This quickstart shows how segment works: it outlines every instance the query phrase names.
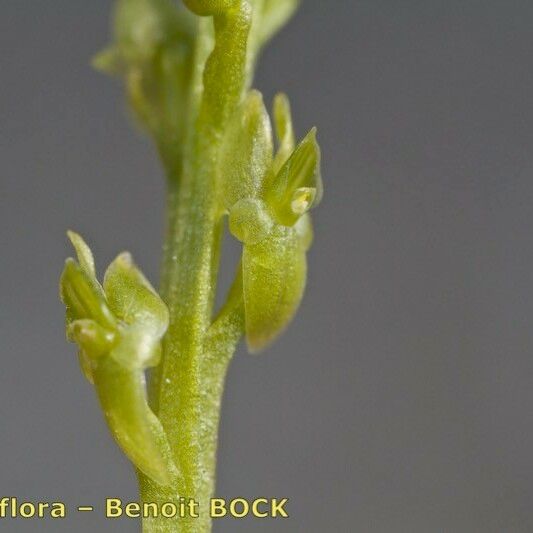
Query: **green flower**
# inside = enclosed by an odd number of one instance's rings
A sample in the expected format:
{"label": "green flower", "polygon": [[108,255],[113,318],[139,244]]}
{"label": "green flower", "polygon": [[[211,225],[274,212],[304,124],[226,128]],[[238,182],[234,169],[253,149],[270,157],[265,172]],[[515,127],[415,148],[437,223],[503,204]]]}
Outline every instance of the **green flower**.
{"label": "green flower", "polygon": [[114,42],[93,58],[93,64],[98,70],[123,79],[130,106],[138,122],[153,136],[168,167],[174,170],[178,167],[182,158],[181,147],[184,140],[191,79],[192,75],[195,28],[194,17],[183,7],[178,8],[172,0],[117,0],[114,16]]}
{"label": "green flower", "polygon": [[78,234],[69,231],[69,237],[76,250],[78,260],[67,259],[61,279],[60,294],[66,309],[67,338],[78,344],[81,366],[89,381],[94,385],[109,426],[116,440],[137,468],[161,484],[169,483],[176,470],[170,457],[170,451],[163,428],[148,404],[146,391],[144,371],[158,364],[161,350],[161,340],[168,326],[168,309],[141,272],[136,267],[129,253],[122,253],[111,263],[105,274],[103,286],[97,281],[93,256],[88,246]]}
{"label": "green flower", "polygon": [[229,215],[229,227],[232,234],[243,243],[242,271],[246,337],[250,351],[256,352],[270,344],[286,327],[294,315],[302,299],[306,278],[306,253],[312,243],[312,228],[308,211],[320,202],[323,191],[320,169],[320,151],[316,138],[316,129],[312,129],[295,148],[289,101],[283,94],[275,98],[274,111],[278,149],[274,156],[271,124],[260,93],[251,91],[231,121],[222,149],[220,169],[220,204]]}

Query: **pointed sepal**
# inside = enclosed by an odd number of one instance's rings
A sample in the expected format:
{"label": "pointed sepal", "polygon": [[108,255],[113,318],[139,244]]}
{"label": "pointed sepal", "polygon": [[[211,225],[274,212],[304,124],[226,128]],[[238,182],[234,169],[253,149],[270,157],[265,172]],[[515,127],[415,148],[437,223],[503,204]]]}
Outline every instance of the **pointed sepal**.
{"label": "pointed sepal", "polygon": [[273,108],[273,112],[276,135],[278,145],[278,149],[273,164],[272,172],[276,175],[290,156],[294,149],[295,145],[295,140],[290,103],[287,95],[280,93],[275,96]]}
{"label": "pointed sepal", "polygon": [[130,254],[126,252],[119,255],[108,268],[104,277],[104,288],[110,308],[122,324],[121,329],[121,340],[113,350],[110,355],[126,367],[143,369],[158,364],[160,355],[160,342],[168,326],[169,317],[167,307],[142,273],[135,264]]}
{"label": "pointed sepal", "polygon": [[314,127],[300,143],[282,166],[277,174],[271,178],[266,187],[265,196],[266,202],[273,210],[279,223],[292,227],[301,216],[319,203],[322,197],[323,189],[320,167],[321,152],[316,139],[316,131]]}
{"label": "pointed sepal", "polygon": [[245,198],[253,198],[259,195],[266,175],[272,163],[273,155],[272,129],[269,116],[264,104],[262,96],[258,91],[250,91],[244,101],[239,107],[230,121],[221,151],[221,160],[219,168],[221,183],[221,202],[225,209],[229,209],[238,201]]}

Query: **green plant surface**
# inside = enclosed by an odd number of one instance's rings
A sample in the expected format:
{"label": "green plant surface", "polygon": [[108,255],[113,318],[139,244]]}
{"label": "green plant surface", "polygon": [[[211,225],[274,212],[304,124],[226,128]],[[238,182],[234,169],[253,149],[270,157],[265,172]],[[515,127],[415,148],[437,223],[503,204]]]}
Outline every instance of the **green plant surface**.
{"label": "green plant surface", "polygon": [[[199,503],[199,517],[144,519],[144,532],[209,532],[212,526],[207,506],[215,488],[216,447],[221,399],[228,365],[240,339],[244,336],[250,352],[262,351],[278,337],[295,315],[305,289],[307,265],[306,254],[312,242],[310,211],[321,199],[320,151],[314,128],[296,145],[288,97],[281,94],[274,99],[273,126],[261,94],[251,88],[252,73],[262,47],[289,18],[297,6],[296,0],[184,0],[183,4],[168,0],[117,0],[114,13],[114,42],[93,60],[96,68],[121,78],[135,119],[153,139],[167,175],[167,226],[163,253],[160,297],[135,265],[129,253],[121,253],[106,271],[102,286],[97,280],[92,252],[79,235],[69,232],[78,260],[68,259],[61,280],[61,297],[67,312],[67,338],[79,345],[81,368],[94,387],[112,435],[138,471],[143,502],[173,502],[191,498]],[[232,235],[242,243],[242,256],[233,284],[221,309],[213,315],[221,245],[225,218]],[[151,383],[146,386],[146,369],[151,368]]]}

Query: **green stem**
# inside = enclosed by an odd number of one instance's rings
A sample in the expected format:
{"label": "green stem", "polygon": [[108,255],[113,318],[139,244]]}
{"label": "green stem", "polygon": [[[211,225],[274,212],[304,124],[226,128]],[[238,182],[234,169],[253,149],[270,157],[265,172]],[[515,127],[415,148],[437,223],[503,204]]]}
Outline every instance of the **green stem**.
{"label": "green stem", "polygon": [[140,474],[141,498],[143,502],[179,503],[179,497],[197,502],[199,517],[185,516],[174,518],[148,518],[143,521],[144,533],[207,533],[211,531],[209,502],[215,488],[216,450],[221,400],[227,368],[243,329],[242,281],[239,273],[225,305],[216,320],[212,323],[212,314],[218,271],[223,220],[218,198],[217,167],[220,146],[228,119],[240,100],[243,90],[246,53],[246,40],[251,21],[249,5],[243,0],[237,8],[214,16],[215,40],[213,51],[206,61],[206,50],[210,43],[202,36],[211,34],[205,22],[201,22],[196,51],[197,57],[195,79],[203,71],[203,86],[199,92],[199,82],[192,82],[189,124],[180,177],[170,176],[167,207],[167,230],[162,277],[162,296],[170,310],[170,325],[164,341],[162,362],[155,376],[155,386],[152,391],[153,405],[166,432],[180,476],[174,487],[161,487]]}
{"label": "green stem", "polygon": [[[211,326],[210,322],[214,287],[212,279],[217,270],[219,241],[217,223],[205,217],[195,218],[201,212],[194,208],[194,202],[183,203],[184,190],[178,194],[171,186],[168,197],[177,203],[169,202],[169,228],[163,279],[164,295],[171,310],[171,324],[164,349],[163,369],[160,379],[159,416],[169,438],[174,454],[174,458],[184,477],[180,487],[162,487],[140,474],[141,496],[143,503],[157,502],[159,506],[167,502],[179,503],[179,497],[194,499],[199,505],[199,517],[148,518],[143,521],[143,530],[147,533],[210,532],[211,526],[208,504],[214,491],[218,426],[222,394],[227,369],[237,343],[242,335],[243,323],[241,275],[238,275],[225,305]],[[197,233],[192,230],[201,223],[205,232]],[[194,217],[195,223],[191,225],[189,217]],[[212,288],[206,292],[205,286]]]}
{"label": "green stem", "polygon": [[171,321],[165,341],[161,375],[159,381],[158,414],[171,444],[175,461],[182,474],[182,486],[174,487],[169,491],[145,479],[141,480],[142,501],[175,502],[178,496],[197,500],[201,505],[199,518],[149,520],[145,521],[145,531],[163,532],[210,531],[210,521],[206,506],[214,488],[214,472],[216,443],[221,395],[229,356],[220,357],[216,370],[207,377],[203,371],[205,355],[204,340],[210,323],[220,243],[219,225],[211,192],[211,178],[204,172],[198,172],[193,180],[182,180],[179,192],[170,184],[169,220],[170,226],[167,238],[167,258],[163,274],[164,298],[170,309]]}
{"label": "green stem", "polygon": [[199,504],[199,517],[145,519],[144,532],[206,533],[210,531],[209,501],[214,491],[217,439],[221,399],[227,367],[243,330],[242,293],[239,275],[226,305],[215,322],[211,325],[212,314],[219,260],[222,222],[217,202],[215,177],[217,154],[217,142],[205,142],[209,137],[206,131],[193,152],[196,156],[190,168],[194,171],[180,180],[169,180],[168,223],[162,281],[163,297],[170,309],[170,325],[165,340],[162,364],[156,394],[158,415],[169,439],[175,462],[180,470],[183,480],[180,486],[164,489],[141,475],[141,497],[144,502],[178,502],[180,497],[193,500]]}

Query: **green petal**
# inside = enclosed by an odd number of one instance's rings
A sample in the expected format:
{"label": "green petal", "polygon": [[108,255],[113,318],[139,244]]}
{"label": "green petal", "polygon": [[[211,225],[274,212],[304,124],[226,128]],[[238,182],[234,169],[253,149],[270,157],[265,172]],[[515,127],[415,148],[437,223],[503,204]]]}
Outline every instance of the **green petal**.
{"label": "green petal", "polygon": [[129,253],[122,253],[109,265],[104,278],[104,287],[110,308],[113,312],[126,325],[121,327],[121,340],[112,351],[111,355],[125,366],[132,368],[143,368],[156,365],[159,359],[160,351],[160,341],[168,326],[169,317],[167,307],[142,273],[135,265]]}
{"label": "green petal", "polygon": [[278,226],[269,237],[255,245],[245,245],[243,255],[243,288],[245,308],[246,335],[248,346],[251,352],[256,352],[266,347],[282,332],[294,316],[302,298],[306,279],[306,260],[304,248],[298,235],[294,229]]}
{"label": "green petal", "polygon": [[227,210],[242,198],[252,198],[257,197],[262,186],[263,181],[272,162],[273,153],[272,132],[269,116],[264,105],[262,95],[256,91],[251,91],[230,122],[221,153],[220,176],[222,181],[221,194],[221,203]]}
{"label": "green petal", "polygon": [[105,274],[103,284],[109,306],[115,315],[127,324],[144,325],[150,328],[154,336],[162,337],[168,325],[168,309],[153,287],[136,265],[128,252],[123,252],[110,265]]}
{"label": "green petal", "polygon": [[283,165],[290,156],[294,149],[295,141],[293,125],[290,104],[288,97],[284,93],[280,93],[275,96],[273,108],[276,131],[276,135],[278,143],[278,150],[273,165],[273,172],[277,174]]}
{"label": "green petal", "polygon": [[92,252],[89,247],[80,235],[72,231],[68,231],[67,234],[71,242],[74,247],[77,254],[77,258],[80,265],[83,270],[89,275],[94,276],[96,275],[94,258]]}
{"label": "green petal", "polygon": [[320,171],[320,149],[316,139],[316,131],[314,127],[296,148],[277,174],[271,179],[266,187],[265,197],[268,205],[272,208],[279,222],[290,227],[299,219],[301,215],[319,203],[322,197],[323,189]]}
{"label": "green petal", "polygon": [[73,260],[69,258],[66,262],[60,281],[60,294],[62,302],[66,305],[66,310],[67,326],[74,321],[81,319],[92,319],[104,328],[113,331],[116,325],[116,321],[113,315],[109,309],[101,287],[96,280],[96,279],[89,275],[86,270]]}

